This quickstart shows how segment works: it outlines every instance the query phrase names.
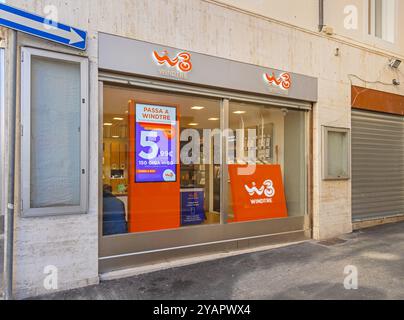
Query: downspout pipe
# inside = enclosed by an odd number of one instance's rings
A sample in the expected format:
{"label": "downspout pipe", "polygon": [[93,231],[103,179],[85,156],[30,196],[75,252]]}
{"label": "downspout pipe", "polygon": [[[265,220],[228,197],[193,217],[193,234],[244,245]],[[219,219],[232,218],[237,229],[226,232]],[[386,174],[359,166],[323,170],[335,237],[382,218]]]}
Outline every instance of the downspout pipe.
{"label": "downspout pipe", "polygon": [[5,270],[4,268],[5,278],[4,289],[5,300],[13,300],[13,277],[14,237],[15,189],[15,159],[16,123],[17,95],[17,31],[12,30],[10,33],[10,66],[9,70],[11,71],[10,79],[11,89],[11,94],[9,106],[9,144],[8,151],[9,155],[8,170],[7,202],[5,245]]}
{"label": "downspout pipe", "polygon": [[323,32],[322,31],[325,25],[324,22],[324,0],[319,0],[319,27],[318,25],[319,32]]}

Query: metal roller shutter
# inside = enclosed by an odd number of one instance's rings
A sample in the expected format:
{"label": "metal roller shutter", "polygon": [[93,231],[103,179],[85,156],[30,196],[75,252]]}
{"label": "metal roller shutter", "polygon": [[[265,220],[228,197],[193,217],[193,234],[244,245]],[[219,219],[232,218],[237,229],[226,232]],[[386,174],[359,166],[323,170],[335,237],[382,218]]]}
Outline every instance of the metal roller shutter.
{"label": "metal roller shutter", "polygon": [[354,110],[352,114],[352,181],[353,220],[363,220],[404,214],[404,117]]}

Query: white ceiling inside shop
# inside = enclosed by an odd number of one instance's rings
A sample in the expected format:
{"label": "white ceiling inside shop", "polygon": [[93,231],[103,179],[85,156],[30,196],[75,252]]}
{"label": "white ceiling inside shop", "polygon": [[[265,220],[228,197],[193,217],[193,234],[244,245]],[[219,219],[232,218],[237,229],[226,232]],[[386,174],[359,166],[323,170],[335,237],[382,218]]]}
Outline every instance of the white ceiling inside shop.
{"label": "white ceiling inside shop", "polygon": [[[191,127],[195,128],[214,129],[220,127],[220,100],[203,98],[192,96],[175,94],[163,92],[142,90],[120,87],[104,86],[104,122],[113,124],[117,122],[113,118],[127,118],[129,100],[133,100],[145,103],[150,103],[162,105],[177,106],[179,111],[181,126],[183,128]],[[197,110],[191,109],[197,106]],[[189,126],[189,124],[194,124],[194,126]]]}
{"label": "white ceiling inside shop", "polygon": [[[127,121],[128,117],[128,109],[129,101],[133,100],[144,103],[174,106],[178,107],[180,118],[181,128],[210,129],[216,129],[220,128],[220,100],[181,94],[176,94],[165,92],[141,90],[133,88],[104,85],[104,123],[109,125],[104,126],[104,136],[109,137],[116,136],[125,137],[127,132],[128,125]],[[265,123],[273,122],[273,117],[278,119],[282,111],[278,108],[264,107],[260,105],[248,104],[236,102],[231,102],[230,107],[230,127],[234,129],[239,128],[241,122],[248,126],[262,124],[261,120],[265,118]]]}

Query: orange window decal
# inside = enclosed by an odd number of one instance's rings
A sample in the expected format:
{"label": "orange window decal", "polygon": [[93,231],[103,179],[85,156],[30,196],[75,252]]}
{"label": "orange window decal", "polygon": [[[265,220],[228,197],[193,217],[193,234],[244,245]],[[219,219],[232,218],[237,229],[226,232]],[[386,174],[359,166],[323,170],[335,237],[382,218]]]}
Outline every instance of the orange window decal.
{"label": "orange window decal", "polygon": [[259,220],[279,218],[288,218],[288,213],[282,176],[280,165],[256,165],[255,173],[251,175],[239,175],[239,169],[245,168],[245,165],[229,165],[229,171],[231,182],[231,189],[233,201],[234,222],[252,221]]}
{"label": "orange window decal", "polygon": [[[131,100],[129,104],[129,127],[130,145],[129,150],[130,154],[129,181],[128,193],[129,201],[128,205],[129,217],[129,233],[156,231],[180,228],[181,215],[180,202],[180,179],[172,177],[173,182],[140,183],[136,181],[136,175],[152,175],[157,173],[158,169],[150,168],[142,168],[136,169],[137,165],[136,157],[137,153],[136,143],[138,139],[136,127],[136,105],[142,103]],[[171,128],[166,129],[160,124],[147,123],[147,129],[163,131],[161,132],[169,138],[179,137],[179,115],[177,115],[177,122],[175,129]],[[179,160],[179,142],[177,138],[176,142],[177,158]],[[175,171],[180,172],[180,166],[177,162]],[[169,107],[179,109],[175,106],[166,106]],[[150,105],[146,101],[145,105]]]}

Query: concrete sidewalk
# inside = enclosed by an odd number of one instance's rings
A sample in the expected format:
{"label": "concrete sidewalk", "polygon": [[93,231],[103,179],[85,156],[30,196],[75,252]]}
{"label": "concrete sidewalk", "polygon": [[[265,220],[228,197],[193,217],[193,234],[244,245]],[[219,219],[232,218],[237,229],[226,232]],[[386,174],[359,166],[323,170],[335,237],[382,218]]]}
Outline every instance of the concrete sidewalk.
{"label": "concrete sidewalk", "polygon": [[[133,277],[119,280],[104,282],[100,285],[44,297],[42,299],[132,299],[136,300],[149,299],[208,299],[212,300],[245,299],[404,299],[404,222],[378,227],[354,233],[339,240],[322,243],[313,241],[263,252],[242,255]],[[345,290],[343,283],[345,278],[344,270],[347,265],[357,266],[359,273],[359,290]]]}

